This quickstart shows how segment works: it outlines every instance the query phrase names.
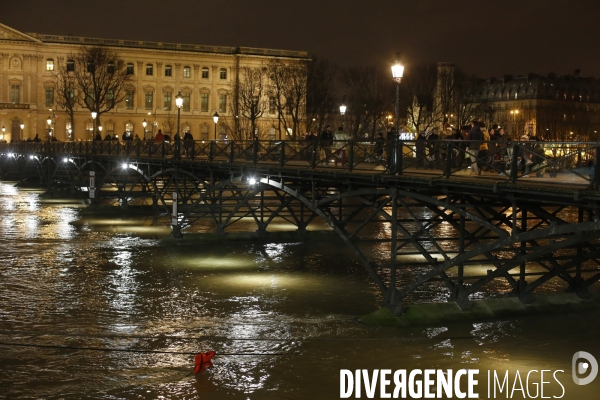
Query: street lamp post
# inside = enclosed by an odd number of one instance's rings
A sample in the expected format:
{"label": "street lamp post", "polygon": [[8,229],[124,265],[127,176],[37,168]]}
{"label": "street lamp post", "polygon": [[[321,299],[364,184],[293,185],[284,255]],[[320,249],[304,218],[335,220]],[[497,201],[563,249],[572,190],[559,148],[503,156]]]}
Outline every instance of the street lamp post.
{"label": "street lamp post", "polygon": [[2,133],[2,141],[4,141],[5,133],[6,128],[4,126],[3,125],[1,129]]}
{"label": "street lamp post", "polygon": [[180,124],[180,114],[181,108],[183,104],[183,97],[181,94],[181,92],[178,92],[177,96],[176,94],[175,102],[178,110],[177,127],[177,134],[179,134]]}
{"label": "street lamp post", "polygon": [[345,115],[347,107],[345,104],[343,104],[339,106],[340,114],[342,117],[342,128],[344,127],[345,117]]}
{"label": "street lamp post", "polygon": [[20,125],[20,132],[19,141],[22,140],[23,134],[24,129],[25,125],[26,124],[22,123]]}
{"label": "street lamp post", "polygon": [[178,110],[177,127],[177,132],[174,138],[174,158],[179,160],[180,156],[180,121],[180,114],[181,108],[183,104],[183,98],[180,91],[179,93],[178,91],[175,102]]}
{"label": "street lamp post", "polygon": [[143,137],[145,141],[146,139],[146,132],[147,122],[145,118],[142,123],[142,124],[144,131]]}
{"label": "street lamp post", "polygon": [[93,126],[92,139],[94,138],[96,131],[96,121],[97,113],[96,111],[92,111],[91,114],[93,121]]}
{"label": "street lamp post", "polygon": [[218,112],[215,112],[214,116],[213,114],[213,119],[215,124],[214,131],[214,139],[216,142],[217,138],[217,126],[219,118],[219,116]]}
{"label": "street lamp post", "polygon": [[48,130],[48,141],[51,141],[52,139],[52,119],[50,116],[47,118]]}
{"label": "street lamp post", "polygon": [[404,71],[404,66],[397,61],[391,68],[393,80],[396,82],[395,116],[395,122],[394,137],[391,139],[394,147],[392,151],[392,156],[390,160],[390,173],[394,174],[402,172],[401,160],[402,154],[402,149],[398,142],[399,140],[399,109],[400,85]]}

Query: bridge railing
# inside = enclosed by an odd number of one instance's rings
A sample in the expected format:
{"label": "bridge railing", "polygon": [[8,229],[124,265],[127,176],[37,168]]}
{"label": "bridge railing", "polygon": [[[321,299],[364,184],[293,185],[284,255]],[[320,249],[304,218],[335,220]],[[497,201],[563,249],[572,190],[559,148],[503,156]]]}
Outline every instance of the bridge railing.
{"label": "bridge railing", "polygon": [[[310,169],[335,168],[360,173],[424,174],[444,177],[472,175],[481,170],[481,176],[491,176],[513,182],[529,178],[554,179],[574,184],[598,187],[600,177],[599,142],[514,141],[489,141],[471,142],[463,140],[411,141],[401,141],[382,143],[355,140],[324,142],[318,140],[284,141],[269,140],[227,141],[167,141],[111,141],[34,142],[0,143],[0,153],[20,155],[43,154],[56,154],[60,156],[102,156],[146,159],[173,159],[177,160],[276,165]],[[480,150],[477,157],[470,158],[469,145]]]}

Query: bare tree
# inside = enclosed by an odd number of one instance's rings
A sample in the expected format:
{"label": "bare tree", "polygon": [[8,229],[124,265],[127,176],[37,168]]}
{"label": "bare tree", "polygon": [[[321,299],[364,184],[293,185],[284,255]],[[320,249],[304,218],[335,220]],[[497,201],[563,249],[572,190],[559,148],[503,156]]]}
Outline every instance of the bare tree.
{"label": "bare tree", "polygon": [[79,105],[84,108],[97,113],[97,124],[100,125],[100,116],[113,109],[124,100],[126,93],[125,86],[132,80],[127,72],[125,62],[113,51],[106,47],[85,47],[80,48],[78,53],[68,55],[74,62],[74,69],[66,74],[71,74],[76,86],[75,97]]}
{"label": "bare tree", "polygon": [[346,119],[349,119],[349,131],[352,137],[359,138],[365,137],[365,132],[371,138],[393,105],[392,99],[394,87],[393,82],[385,71],[377,67],[348,68],[344,70],[342,75],[346,90],[348,94],[347,99],[348,107]]}
{"label": "bare tree", "polygon": [[291,139],[296,140],[304,120],[305,122],[306,114],[307,88],[308,71],[307,64],[305,61],[293,61],[286,63],[279,60],[269,62],[268,71],[273,89],[273,94],[279,122],[285,132],[291,132]]}
{"label": "bare tree", "polygon": [[170,112],[168,113],[163,115],[162,124],[162,129],[164,134],[171,134],[177,130],[177,117],[175,113],[174,112]]}
{"label": "bare tree", "polygon": [[246,135],[242,135],[242,138],[251,139],[258,135],[257,128],[257,120],[262,117],[268,106],[267,100],[265,100],[266,82],[266,67],[259,66],[254,68],[250,67],[242,67],[240,72],[237,99],[239,103],[239,115],[249,122],[249,131],[245,131]]}
{"label": "bare tree", "polygon": [[468,75],[463,71],[457,68],[454,72],[452,96],[453,100],[453,106],[447,114],[455,115],[453,121],[455,121],[458,128],[468,125],[473,120],[489,122],[493,119],[493,110],[488,100],[478,95],[477,91],[480,86],[480,80],[474,76]]}
{"label": "bare tree", "polygon": [[400,87],[401,102],[407,109],[407,124],[417,132],[421,132],[426,131],[439,124],[433,111],[434,105],[434,97],[436,86],[437,68],[435,64],[420,64],[413,68],[407,67],[403,81]]}
{"label": "bare tree", "polygon": [[70,73],[69,68],[66,64],[64,65],[60,64],[54,75],[55,88],[56,92],[55,101],[56,105],[66,111],[70,118],[72,132],[75,132],[75,117],[74,119],[75,107],[77,105],[76,92],[76,82],[74,78],[74,74]]}
{"label": "bare tree", "polygon": [[306,124],[309,131],[321,130],[325,126],[332,123],[332,115],[335,115],[336,81],[338,71],[337,67],[326,60],[314,57],[308,65],[307,88],[307,120]]}
{"label": "bare tree", "polygon": [[230,94],[228,97],[228,105],[232,115],[228,117],[223,117],[222,122],[233,139],[242,140],[252,139],[254,135],[261,136],[259,120],[265,112],[268,106],[268,100],[266,96],[268,80],[266,67],[261,66],[257,67],[243,67],[236,71],[235,76],[230,85]]}
{"label": "bare tree", "polygon": [[597,135],[598,125],[594,121],[587,108],[588,105],[575,102],[548,100],[538,100],[539,104],[536,114],[536,118],[538,131],[538,135],[544,135],[546,139],[566,141],[573,140],[597,140]]}

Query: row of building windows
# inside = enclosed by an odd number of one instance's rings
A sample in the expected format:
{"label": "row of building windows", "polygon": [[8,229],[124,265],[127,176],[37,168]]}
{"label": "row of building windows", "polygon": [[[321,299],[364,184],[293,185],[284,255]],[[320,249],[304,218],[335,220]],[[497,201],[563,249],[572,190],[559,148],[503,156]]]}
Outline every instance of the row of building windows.
{"label": "row of building windows", "polygon": [[[173,96],[172,92],[163,92],[163,102],[162,106],[164,111],[171,111],[173,107]],[[54,87],[45,87],[45,107],[51,107],[54,105]],[[144,98],[145,109],[150,110],[154,110],[154,91],[146,91]],[[200,112],[209,112],[209,93],[200,93]],[[125,98],[126,109],[134,109],[135,90],[127,90]],[[11,85],[11,102],[16,104],[20,103],[20,85]],[[183,100],[182,111],[190,111],[191,97],[191,92],[182,93]],[[218,111],[225,113],[227,108],[227,94],[219,94],[219,102]],[[113,97],[112,93],[107,93],[109,106],[113,105],[109,103]],[[93,100],[93,94],[89,93],[88,97]]]}
{"label": "row of building windows", "polygon": [[[154,64],[148,63],[145,67],[145,74],[148,76],[154,76]],[[192,78],[191,70],[191,66],[184,66],[182,73],[183,78]],[[173,69],[171,65],[166,65],[164,71],[164,77],[173,77]],[[202,67],[201,72],[201,79],[209,79],[209,67]],[[223,80],[227,79],[227,68],[220,68],[219,73],[219,79]],[[134,75],[134,63],[128,63],[126,67],[127,74]]]}
{"label": "row of building windows", "polygon": [[[150,90],[144,92],[144,106],[146,110],[155,110],[154,104],[155,96],[154,91]],[[163,92],[162,106],[164,111],[171,111],[173,108],[173,93],[169,91]],[[54,87],[45,87],[45,107],[54,107],[55,93]],[[17,84],[13,84],[10,88],[11,100],[12,104],[20,104],[20,98],[21,86]],[[130,89],[126,91],[125,99],[126,109],[134,109],[135,90]],[[200,112],[209,112],[209,93],[200,93]],[[227,94],[219,94],[218,101],[218,112],[224,113],[227,112]],[[182,92],[183,101],[182,111],[186,112],[190,111],[191,97],[191,92]],[[268,111],[271,115],[276,113],[276,100],[274,96],[270,96]],[[109,93],[107,95],[109,103],[114,96]],[[93,94],[89,93],[88,98],[93,99]],[[75,93],[71,93],[72,98]]]}
{"label": "row of building windows", "polygon": [[482,99],[486,99],[493,100],[496,96],[499,101],[503,99],[508,100],[521,98],[546,99],[558,99],[578,101],[585,101],[589,102],[591,98],[590,95],[584,96],[580,94],[555,92],[554,96],[549,93],[538,96],[536,89],[530,89],[529,92],[522,91],[519,96],[518,92],[495,93],[495,92],[482,93],[480,97]]}
{"label": "row of building windows", "polygon": [[[151,90],[144,92],[144,108],[147,110],[154,110],[155,93]],[[163,92],[162,107],[164,111],[171,111],[173,108],[173,96],[172,92]],[[200,93],[200,112],[209,112],[209,93]],[[187,112],[191,109],[191,92],[181,92],[183,99],[182,111]],[[127,90],[125,98],[126,105],[126,109],[133,109],[134,107],[135,90]],[[218,101],[218,112],[227,113],[227,94],[219,94]]]}
{"label": "row of building windows", "polygon": [[[154,76],[154,64],[148,63],[145,68],[145,72],[147,76]],[[46,61],[46,71],[54,71],[55,66],[53,59],[49,58]],[[192,76],[190,66],[184,66],[182,74],[183,78],[191,78]],[[164,77],[173,77],[173,69],[171,65],[166,65],[164,71]],[[209,79],[209,68],[204,66],[201,70],[201,79]],[[227,69],[222,67],[219,71],[219,79],[223,80],[227,80]],[[134,75],[134,64],[129,62],[126,66],[126,70],[127,74]],[[67,60],[66,67],[67,71],[74,71],[75,67],[73,60]],[[88,72],[90,72],[93,67],[90,63],[88,66]],[[109,73],[111,67],[109,64]],[[114,65],[112,67],[114,70]]]}

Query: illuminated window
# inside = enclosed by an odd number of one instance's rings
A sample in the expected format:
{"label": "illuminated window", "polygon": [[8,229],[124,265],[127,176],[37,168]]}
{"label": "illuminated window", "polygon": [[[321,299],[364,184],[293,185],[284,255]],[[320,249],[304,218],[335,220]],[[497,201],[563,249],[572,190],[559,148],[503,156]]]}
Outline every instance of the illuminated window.
{"label": "illuminated window", "polygon": [[134,90],[130,90],[132,89],[126,91],[125,102],[126,100],[126,109],[133,109],[134,105]]}
{"label": "illuminated window", "polygon": [[106,103],[108,108],[113,108],[114,106],[114,91],[112,90],[107,90],[106,95]]}
{"label": "illuminated window", "polygon": [[93,130],[94,126],[94,123],[92,122],[86,122],[86,126],[87,136],[88,138],[92,137]]}
{"label": "illuminated window", "polygon": [[73,139],[72,124],[73,123],[69,120],[68,119],[65,123],[65,128],[67,140],[69,140],[69,141]]}
{"label": "illuminated window", "polygon": [[153,91],[146,91],[145,94],[145,109],[148,110],[152,110],[153,108]]}
{"label": "illuminated window", "polygon": [[209,102],[209,94],[207,93],[202,93],[201,96],[201,112],[208,112]]}
{"label": "illuminated window", "polygon": [[183,71],[183,77],[186,78],[190,78],[191,76],[191,68],[188,66],[184,66]]}
{"label": "illuminated window", "polygon": [[54,87],[47,87],[45,90],[45,106],[48,107],[52,107],[54,103]]}
{"label": "illuminated window", "polygon": [[50,58],[46,60],[46,70],[49,71],[53,71],[54,69],[54,60]]}
{"label": "illuminated window", "polygon": [[114,136],[114,123],[110,122],[105,125],[105,127],[106,133],[110,135],[111,137]]}
{"label": "illuminated window", "polygon": [[172,92],[164,92],[163,106],[165,111],[171,111],[172,107]]}
{"label": "illuminated window", "polygon": [[218,111],[221,113],[225,113],[227,108],[226,106],[227,96],[226,94],[220,94],[219,97],[219,107]]}
{"label": "illuminated window", "polygon": [[11,93],[10,91],[11,97],[11,103],[16,104],[20,103],[20,85],[11,85]]}
{"label": "illuminated window", "polygon": [[183,111],[190,111],[191,94],[188,92],[184,92],[186,93],[182,93],[183,100],[183,104],[182,107]]}

